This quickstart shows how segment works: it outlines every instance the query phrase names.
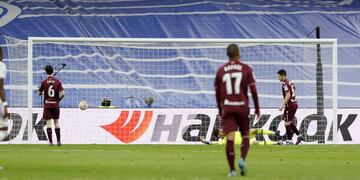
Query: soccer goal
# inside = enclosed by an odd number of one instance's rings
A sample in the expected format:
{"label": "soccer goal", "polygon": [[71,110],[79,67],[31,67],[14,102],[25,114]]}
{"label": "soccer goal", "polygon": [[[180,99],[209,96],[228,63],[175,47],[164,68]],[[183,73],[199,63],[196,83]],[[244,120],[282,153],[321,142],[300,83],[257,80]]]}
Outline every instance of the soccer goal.
{"label": "soccer goal", "polygon": [[[214,116],[216,105],[213,84],[216,70],[227,61],[226,48],[229,44],[236,43],[240,48],[241,60],[253,67],[257,83],[262,117],[259,121],[252,120],[251,127],[269,129],[274,131],[280,130],[281,139],[285,137],[285,128],[278,108],[282,100],[281,84],[277,79],[277,71],[284,68],[287,72],[287,77],[296,84],[296,96],[299,106],[296,116],[298,127],[308,143],[336,143],[337,115],[337,39],[186,39],[104,38],[67,38],[45,37],[31,37],[25,42],[7,37],[7,50],[10,76],[7,87],[10,106],[21,115],[22,121],[28,124],[21,126],[15,121],[10,123],[17,132],[24,132],[24,136],[14,137],[34,143],[46,139],[45,133],[37,132],[43,125],[39,124],[42,113],[42,98],[34,93],[41,80],[45,78],[44,66],[50,64],[57,70],[65,64],[65,68],[57,74],[65,89],[66,95],[61,104],[63,109],[60,123],[64,125],[63,142],[70,141],[74,137],[81,136],[83,139],[73,143],[114,143],[112,136],[90,135],[96,132],[106,130],[116,137],[128,136],[112,126],[104,126],[112,123],[114,119],[109,113],[116,112],[120,109],[130,111],[135,110],[151,112],[152,118],[145,129],[138,132],[135,128],[143,128],[140,123],[134,123],[130,128],[125,124],[130,124],[129,119],[121,125],[129,128],[126,132],[135,133],[134,137],[124,137],[130,142],[137,138],[139,143],[155,142],[166,143],[173,138],[185,143],[199,140],[196,138],[188,138],[185,136],[198,136],[202,133],[207,139],[213,139],[212,130],[219,126],[218,120]],[[176,117],[187,110],[191,111],[195,109],[200,114],[210,113],[210,120],[206,127],[202,127],[203,123],[194,123],[200,126],[198,131],[184,133],[183,123],[190,127],[188,117],[182,116],[180,128],[169,127],[168,122],[174,124]],[[98,110],[103,98],[108,98],[115,109],[106,108]],[[87,101],[89,109],[82,111],[78,109],[79,101]],[[274,136],[257,136],[258,140],[275,140]],[[162,125],[158,127],[162,114],[166,116]],[[146,113],[140,113],[141,119],[145,119]],[[165,133],[157,131],[167,128]],[[137,112],[131,112],[134,118]],[[166,111],[173,116],[168,117]],[[148,140],[143,136],[149,136]],[[171,132],[175,129],[176,133]]]}

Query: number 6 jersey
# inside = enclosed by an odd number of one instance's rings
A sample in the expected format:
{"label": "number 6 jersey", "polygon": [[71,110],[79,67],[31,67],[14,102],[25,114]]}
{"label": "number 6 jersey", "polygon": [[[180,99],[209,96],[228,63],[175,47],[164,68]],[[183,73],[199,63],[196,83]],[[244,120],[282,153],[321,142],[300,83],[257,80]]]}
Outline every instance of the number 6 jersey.
{"label": "number 6 jersey", "polygon": [[59,104],[60,100],[59,95],[60,97],[60,92],[64,90],[60,81],[52,76],[48,76],[48,78],[42,81],[39,91],[39,92],[44,94],[44,108],[59,108]]}

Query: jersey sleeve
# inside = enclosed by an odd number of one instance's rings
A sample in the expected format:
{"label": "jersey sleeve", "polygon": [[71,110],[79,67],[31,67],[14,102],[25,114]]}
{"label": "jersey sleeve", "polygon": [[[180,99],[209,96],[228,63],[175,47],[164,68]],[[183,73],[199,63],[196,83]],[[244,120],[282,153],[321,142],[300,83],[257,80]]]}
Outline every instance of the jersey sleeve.
{"label": "jersey sleeve", "polygon": [[220,83],[221,83],[219,79],[220,79],[218,73],[216,75],[215,82],[214,87],[215,85],[215,92],[216,100],[219,112],[219,114],[220,116],[222,111],[221,106],[221,98],[220,93],[221,95],[220,90]]}
{"label": "jersey sleeve", "polygon": [[40,93],[44,91],[44,81],[42,81],[40,85],[39,90]]}
{"label": "jersey sleeve", "polygon": [[251,67],[249,67],[249,70],[248,83],[250,86],[256,84],[255,76],[253,71]]}
{"label": "jersey sleeve", "polygon": [[287,92],[291,89],[289,87],[290,85],[286,83],[283,83],[283,87],[282,85],[284,92]]}
{"label": "jersey sleeve", "polygon": [[5,79],[6,77],[6,66],[2,61],[0,64],[0,79]]}
{"label": "jersey sleeve", "polygon": [[227,141],[226,138],[219,138],[218,143],[220,145],[225,145]]}
{"label": "jersey sleeve", "polygon": [[218,74],[220,73],[216,73],[215,82],[214,80],[214,85],[215,89],[219,87],[220,83],[219,82],[219,75]]}
{"label": "jersey sleeve", "polygon": [[63,91],[64,89],[62,85],[61,81],[59,81],[59,92]]}

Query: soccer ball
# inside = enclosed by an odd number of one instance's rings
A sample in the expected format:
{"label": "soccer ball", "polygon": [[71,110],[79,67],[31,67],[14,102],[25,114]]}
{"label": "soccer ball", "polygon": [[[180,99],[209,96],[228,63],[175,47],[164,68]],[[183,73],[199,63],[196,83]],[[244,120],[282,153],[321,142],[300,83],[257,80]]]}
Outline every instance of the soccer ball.
{"label": "soccer ball", "polygon": [[88,107],[88,103],[85,101],[80,101],[79,106],[80,109],[82,110],[86,110]]}

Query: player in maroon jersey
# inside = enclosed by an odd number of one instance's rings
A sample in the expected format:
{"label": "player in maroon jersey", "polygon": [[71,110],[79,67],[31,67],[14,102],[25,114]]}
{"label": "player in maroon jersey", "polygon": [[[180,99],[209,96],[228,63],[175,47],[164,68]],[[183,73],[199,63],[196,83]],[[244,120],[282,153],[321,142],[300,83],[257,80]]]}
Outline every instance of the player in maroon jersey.
{"label": "player in maroon jersey", "polygon": [[51,146],[53,145],[52,138],[51,120],[54,119],[56,137],[57,139],[57,145],[60,146],[62,145],[60,139],[60,128],[59,124],[60,108],[60,104],[59,106],[60,101],[64,98],[65,94],[64,90],[60,81],[53,76],[52,77],[53,71],[53,67],[49,65],[45,66],[45,70],[48,76],[45,80],[42,81],[39,91],[39,95],[44,95],[44,100],[43,119],[46,120],[47,124],[47,133],[49,141],[49,145]]}
{"label": "player in maroon jersey", "polygon": [[295,144],[298,145],[303,139],[303,138],[299,131],[294,123],[294,119],[298,106],[296,98],[295,87],[294,83],[293,83],[287,79],[286,71],[282,69],[278,71],[278,80],[283,83],[282,84],[282,91],[284,100],[280,107],[279,106],[279,111],[283,111],[284,110],[283,118],[284,118],[287,137],[290,142],[291,142],[294,133],[298,136],[297,141]]}
{"label": "player in maroon jersey", "polygon": [[247,92],[249,86],[254,101],[256,118],[260,117],[259,105],[256,87],[256,84],[252,68],[240,61],[240,52],[239,48],[236,44],[232,44],[227,47],[227,56],[229,57],[229,61],[219,68],[216,75],[215,86],[217,105],[218,103],[219,114],[221,117],[221,123],[223,130],[226,134],[227,141],[226,146],[226,150],[227,160],[229,164],[230,170],[229,176],[236,176],[234,164],[235,153],[234,152],[234,141],[235,133],[239,128],[243,139],[241,146],[241,159],[237,161],[243,176],[246,174],[246,166],[245,161],[249,147],[249,115],[250,111],[249,104],[249,100]]}

